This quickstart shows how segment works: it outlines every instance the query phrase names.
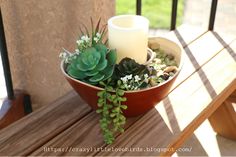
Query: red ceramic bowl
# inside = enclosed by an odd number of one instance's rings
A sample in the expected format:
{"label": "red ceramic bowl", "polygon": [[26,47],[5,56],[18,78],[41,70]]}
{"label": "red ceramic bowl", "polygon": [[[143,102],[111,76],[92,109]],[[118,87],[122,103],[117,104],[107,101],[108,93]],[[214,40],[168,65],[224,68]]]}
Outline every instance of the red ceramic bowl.
{"label": "red ceramic bowl", "polygon": [[[165,82],[156,86],[141,90],[133,91],[126,91],[124,96],[127,98],[127,101],[123,103],[129,107],[124,111],[124,115],[127,117],[137,116],[142,114],[146,112],[156,105],[159,102],[165,97],[167,96],[169,91],[177,76],[182,66],[182,51],[181,46],[180,46],[176,43],[167,39],[159,37],[151,37],[150,39],[149,37],[149,42],[153,43],[154,42],[160,45],[160,48],[163,49],[167,53],[174,55],[177,62],[179,66],[178,70],[172,78]],[[65,72],[64,66],[64,62],[62,61],[61,65],[61,69],[63,73],[67,80],[74,89],[81,97],[85,102],[87,102],[95,111],[97,108],[97,101],[98,99],[97,92],[102,90],[103,89],[83,82],[82,82],[71,77]]]}

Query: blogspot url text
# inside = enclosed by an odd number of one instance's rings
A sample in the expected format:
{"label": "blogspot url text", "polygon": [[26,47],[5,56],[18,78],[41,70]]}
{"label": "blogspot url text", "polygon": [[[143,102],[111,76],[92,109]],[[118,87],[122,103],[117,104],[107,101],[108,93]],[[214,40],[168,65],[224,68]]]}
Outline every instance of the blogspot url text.
{"label": "blogspot url text", "polygon": [[[149,147],[144,147],[146,148],[140,147],[105,147],[106,148],[101,147],[95,148],[97,147],[44,147],[43,150],[45,152],[56,152],[54,153],[61,152],[83,152],[87,153],[92,152],[159,152],[157,153],[172,151],[170,152],[174,152],[174,148],[167,148]],[[192,151],[192,147],[182,147],[175,150],[175,152],[190,152]]]}

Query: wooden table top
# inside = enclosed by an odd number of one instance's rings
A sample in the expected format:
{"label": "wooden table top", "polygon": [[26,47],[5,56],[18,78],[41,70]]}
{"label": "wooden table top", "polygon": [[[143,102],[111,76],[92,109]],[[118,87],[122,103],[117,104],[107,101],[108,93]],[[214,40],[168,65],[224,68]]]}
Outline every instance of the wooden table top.
{"label": "wooden table top", "polygon": [[174,150],[178,149],[202,122],[211,116],[214,112],[236,88],[236,70],[236,53],[232,50],[236,50],[236,41],[234,37],[223,35],[216,32],[207,31],[183,25],[176,30],[169,33],[166,37],[183,45],[185,58],[183,67],[168,96],[147,113],[138,117],[128,118],[125,127],[125,133],[116,135],[116,141],[109,146],[104,143],[99,124],[99,116],[73,91],[44,107],[23,118],[4,129],[0,130],[0,155],[77,155],[108,156],[112,155],[117,156],[124,155],[128,156],[132,155],[153,156],[174,154]]}

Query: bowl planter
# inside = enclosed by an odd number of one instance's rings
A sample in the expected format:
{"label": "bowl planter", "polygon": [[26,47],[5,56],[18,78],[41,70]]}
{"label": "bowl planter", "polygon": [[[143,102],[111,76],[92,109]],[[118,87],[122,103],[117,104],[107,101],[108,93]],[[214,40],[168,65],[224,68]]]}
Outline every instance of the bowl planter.
{"label": "bowl planter", "polygon": [[[167,39],[159,37],[153,37],[149,38],[149,45],[160,46],[160,49],[164,50],[167,54],[172,54],[175,58],[177,62],[178,66],[178,70],[173,77],[162,83],[156,86],[140,90],[132,91],[126,91],[124,95],[127,99],[127,101],[123,103],[129,107],[127,109],[123,111],[125,116],[128,117],[137,116],[146,112],[149,110],[159,102],[165,97],[166,97],[172,85],[176,79],[182,66],[182,60],[183,62],[182,55],[183,57],[182,52],[181,46],[180,46],[176,43]],[[81,97],[85,102],[86,102],[95,110],[98,108],[97,103],[98,98],[97,93],[103,89],[83,82],[75,79],[69,76],[65,71],[65,64],[63,60],[61,64],[61,69],[63,73],[67,80],[74,89]]]}

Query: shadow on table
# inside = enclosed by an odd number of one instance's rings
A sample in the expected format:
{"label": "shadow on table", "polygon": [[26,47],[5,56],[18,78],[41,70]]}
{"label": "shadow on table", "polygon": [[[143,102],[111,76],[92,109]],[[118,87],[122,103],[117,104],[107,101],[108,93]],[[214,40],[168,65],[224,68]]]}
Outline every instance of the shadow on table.
{"label": "shadow on table", "polygon": [[[179,34],[178,30],[174,30],[175,34],[178,39],[185,50],[187,56],[190,60],[192,64],[196,70],[207,91],[208,92],[210,97],[213,99],[217,94],[211,83],[208,79],[206,74],[205,73],[202,69],[200,64],[199,64],[191,50],[190,50],[188,46],[183,46],[186,45],[187,45],[180,33]],[[197,138],[194,134],[183,144],[183,147],[190,147],[192,148],[190,152],[184,151],[185,152],[177,151],[177,155],[182,156],[196,155],[199,156],[207,156],[207,154],[206,152]],[[165,109],[167,113],[170,112],[173,118],[172,119],[172,124],[176,123],[178,124],[177,118],[176,118],[169,98],[166,98],[164,102]],[[170,126],[175,126],[175,128],[172,128],[174,134],[179,132],[182,130],[178,127],[177,126],[179,125],[172,125]]]}
{"label": "shadow on table", "polygon": [[236,54],[234,50],[222,39],[224,38],[221,38],[219,34],[216,32],[212,32],[212,33],[215,37],[222,45],[222,46],[226,47],[225,48],[235,61],[236,61]]}
{"label": "shadow on table", "polygon": [[216,138],[218,144],[219,150],[221,154],[221,156],[235,156],[236,154],[236,141],[225,138],[219,135],[217,135]]}
{"label": "shadow on table", "polygon": [[[176,151],[177,155],[180,156],[207,156],[207,154],[206,152],[199,141],[197,137],[193,134],[192,134],[190,138],[184,143],[180,149]],[[167,96],[163,102],[164,106],[169,119],[169,120],[171,119],[170,123],[171,129],[173,132],[173,134],[178,134],[182,131],[181,130],[178,124],[177,118],[175,116],[174,111],[170,100]],[[169,118],[171,115],[172,117],[173,118]],[[176,124],[178,125],[175,125]],[[176,127],[173,127],[174,126]]]}

